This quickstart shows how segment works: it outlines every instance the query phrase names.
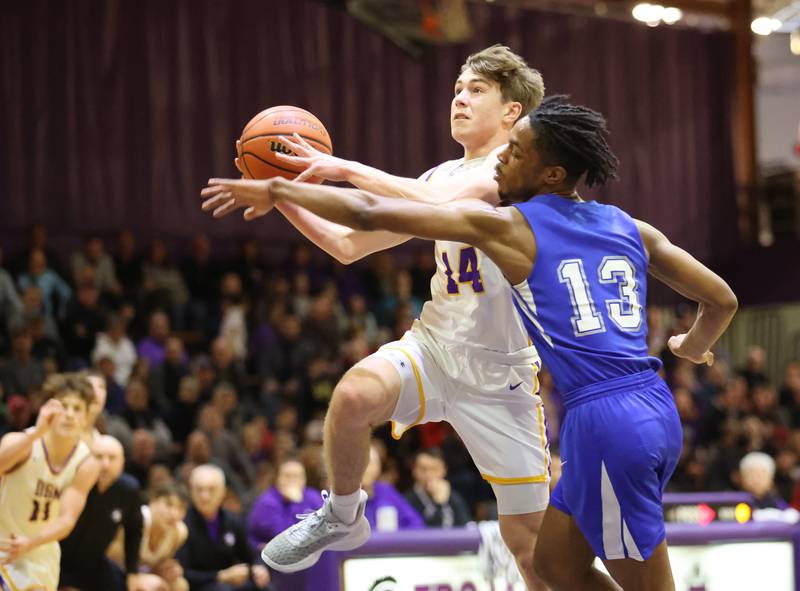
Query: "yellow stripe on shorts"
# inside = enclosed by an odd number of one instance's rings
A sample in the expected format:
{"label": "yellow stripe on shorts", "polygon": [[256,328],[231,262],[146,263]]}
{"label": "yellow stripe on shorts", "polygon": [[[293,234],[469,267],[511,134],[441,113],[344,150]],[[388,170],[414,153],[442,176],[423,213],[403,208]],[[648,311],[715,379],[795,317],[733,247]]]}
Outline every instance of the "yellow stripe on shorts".
{"label": "yellow stripe on shorts", "polygon": [[405,349],[398,347],[384,347],[385,350],[395,350],[404,354],[408,359],[411,364],[417,384],[419,397],[420,410],[417,419],[410,425],[398,434],[396,431],[396,425],[394,421],[392,421],[392,436],[395,440],[399,440],[406,431],[417,425],[423,420],[425,413],[425,394],[419,370],[417,365],[412,357]]}

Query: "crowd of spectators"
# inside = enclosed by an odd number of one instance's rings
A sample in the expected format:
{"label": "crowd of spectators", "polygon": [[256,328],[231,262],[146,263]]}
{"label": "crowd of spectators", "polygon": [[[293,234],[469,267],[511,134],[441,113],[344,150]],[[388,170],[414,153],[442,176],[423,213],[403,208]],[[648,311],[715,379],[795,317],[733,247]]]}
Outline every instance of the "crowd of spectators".
{"label": "crowd of spectators", "polygon": [[[140,249],[132,232],[124,229],[109,243],[97,235],[87,236],[81,249],[68,256],[50,247],[44,226],[34,226],[25,248],[0,261],[0,422],[4,431],[23,429],[34,420],[45,375],[58,370],[94,369],[105,379],[109,395],[97,428],[117,438],[124,446],[125,471],[149,492],[174,482],[186,483],[193,468],[210,463],[221,468],[227,486],[223,506],[247,524],[249,545],[263,544],[297,513],[318,508],[326,480],[322,451],[322,420],[336,382],[350,366],[388,341],[402,337],[429,296],[429,281],[435,267],[429,244],[414,251],[376,253],[361,264],[342,267],[303,243],[293,246],[286,261],[266,261],[255,238],[242,241],[237,257],[219,259],[206,235],[196,235],[181,259],[158,238]],[[795,486],[800,445],[800,362],[789,363],[781,384],[770,383],[765,374],[765,350],[751,347],[745,367],[731,367],[722,351],[713,367],[700,367],[671,357],[665,347],[667,337],[690,326],[695,310],[680,308],[667,324],[656,309],[648,314],[651,353],[664,359],[665,376],[672,389],[684,429],[684,449],[669,490],[677,491],[741,489],[745,485],[738,464],[748,452],[764,452],[775,461],[774,487],[762,494],[800,506],[800,490]],[[447,424],[435,423],[416,428],[394,443],[385,427],[377,430],[366,485],[373,493],[366,514],[380,528],[450,526],[495,516],[490,487],[481,479],[459,438]],[[545,370],[539,379],[548,415],[551,449],[557,457],[558,429],[564,410]],[[394,511],[383,509],[379,499],[385,498]],[[270,520],[257,520],[258,513],[270,513]]]}

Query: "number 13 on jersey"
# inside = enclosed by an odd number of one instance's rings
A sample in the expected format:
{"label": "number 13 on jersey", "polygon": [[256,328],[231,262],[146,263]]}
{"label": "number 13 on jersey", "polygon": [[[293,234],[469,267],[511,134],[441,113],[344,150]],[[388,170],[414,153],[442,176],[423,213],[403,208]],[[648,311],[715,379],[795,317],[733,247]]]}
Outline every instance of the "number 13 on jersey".
{"label": "number 13 on jersey", "polygon": [[[637,331],[642,325],[642,310],[637,285],[634,267],[626,257],[605,256],[597,269],[597,281],[602,284],[617,283],[619,291],[619,298],[605,300],[607,317],[622,331]],[[584,262],[580,259],[562,260],[558,269],[559,281],[567,285],[571,299],[574,314],[571,319],[575,335],[580,337],[607,331],[603,316],[597,309],[584,268]]]}
{"label": "number 13 on jersey", "polygon": [[441,254],[445,269],[445,274],[447,278],[447,293],[451,295],[459,295],[460,291],[459,284],[469,284],[474,293],[481,293],[485,291],[482,278],[478,264],[478,257],[475,247],[462,247],[459,254],[457,282],[453,277],[454,273],[447,252],[443,250]]}

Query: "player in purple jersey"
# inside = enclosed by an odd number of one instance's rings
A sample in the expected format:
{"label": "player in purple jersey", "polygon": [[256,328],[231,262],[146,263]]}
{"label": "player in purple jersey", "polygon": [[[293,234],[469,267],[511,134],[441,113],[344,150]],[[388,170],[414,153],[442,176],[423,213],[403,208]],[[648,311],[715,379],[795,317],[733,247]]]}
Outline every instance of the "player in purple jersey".
{"label": "player in purple jersey", "polygon": [[[661,362],[646,355],[646,326],[643,309],[647,272],[699,304],[696,321],[687,333],[672,337],[667,344],[674,355],[698,363],[714,363],[710,349],[727,327],[737,308],[737,298],[722,279],[647,223],[635,220],[617,208],[581,200],[575,186],[584,175],[587,185],[600,184],[615,176],[617,160],[607,144],[605,118],[588,108],[570,104],[562,97],[551,97],[515,125],[507,148],[500,154],[496,177],[502,197],[516,206],[494,208],[482,202],[464,202],[456,208],[382,198],[360,190],[302,185],[277,179],[269,181],[211,180],[202,193],[205,209],[251,207],[263,211],[282,201],[293,203],[337,223],[364,230],[382,229],[429,239],[458,241],[476,245],[496,263],[512,285],[517,311],[558,384],[564,385],[568,414],[562,429],[562,450],[568,459],[540,531],[534,561],[538,574],[552,589],[587,590],[619,589],[674,590],[664,534],[661,495],[677,461],[681,443],[680,426],[670,393],[656,372]],[[613,579],[592,567],[595,555],[602,558]]]}

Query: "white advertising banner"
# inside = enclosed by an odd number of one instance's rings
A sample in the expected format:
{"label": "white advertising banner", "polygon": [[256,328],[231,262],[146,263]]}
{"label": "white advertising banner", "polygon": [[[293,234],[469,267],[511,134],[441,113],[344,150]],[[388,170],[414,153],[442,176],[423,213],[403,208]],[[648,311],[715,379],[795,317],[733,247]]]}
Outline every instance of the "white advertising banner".
{"label": "white advertising banner", "polygon": [[[793,550],[791,542],[743,542],[688,546],[672,546],[669,551],[677,591],[751,591],[755,589],[774,591],[794,591]],[[511,585],[499,579],[491,583],[483,577],[477,554],[465,554],[454,556],[384,557],[348,559],[343,564],[344,591],[524,591],[523,584]]]}

